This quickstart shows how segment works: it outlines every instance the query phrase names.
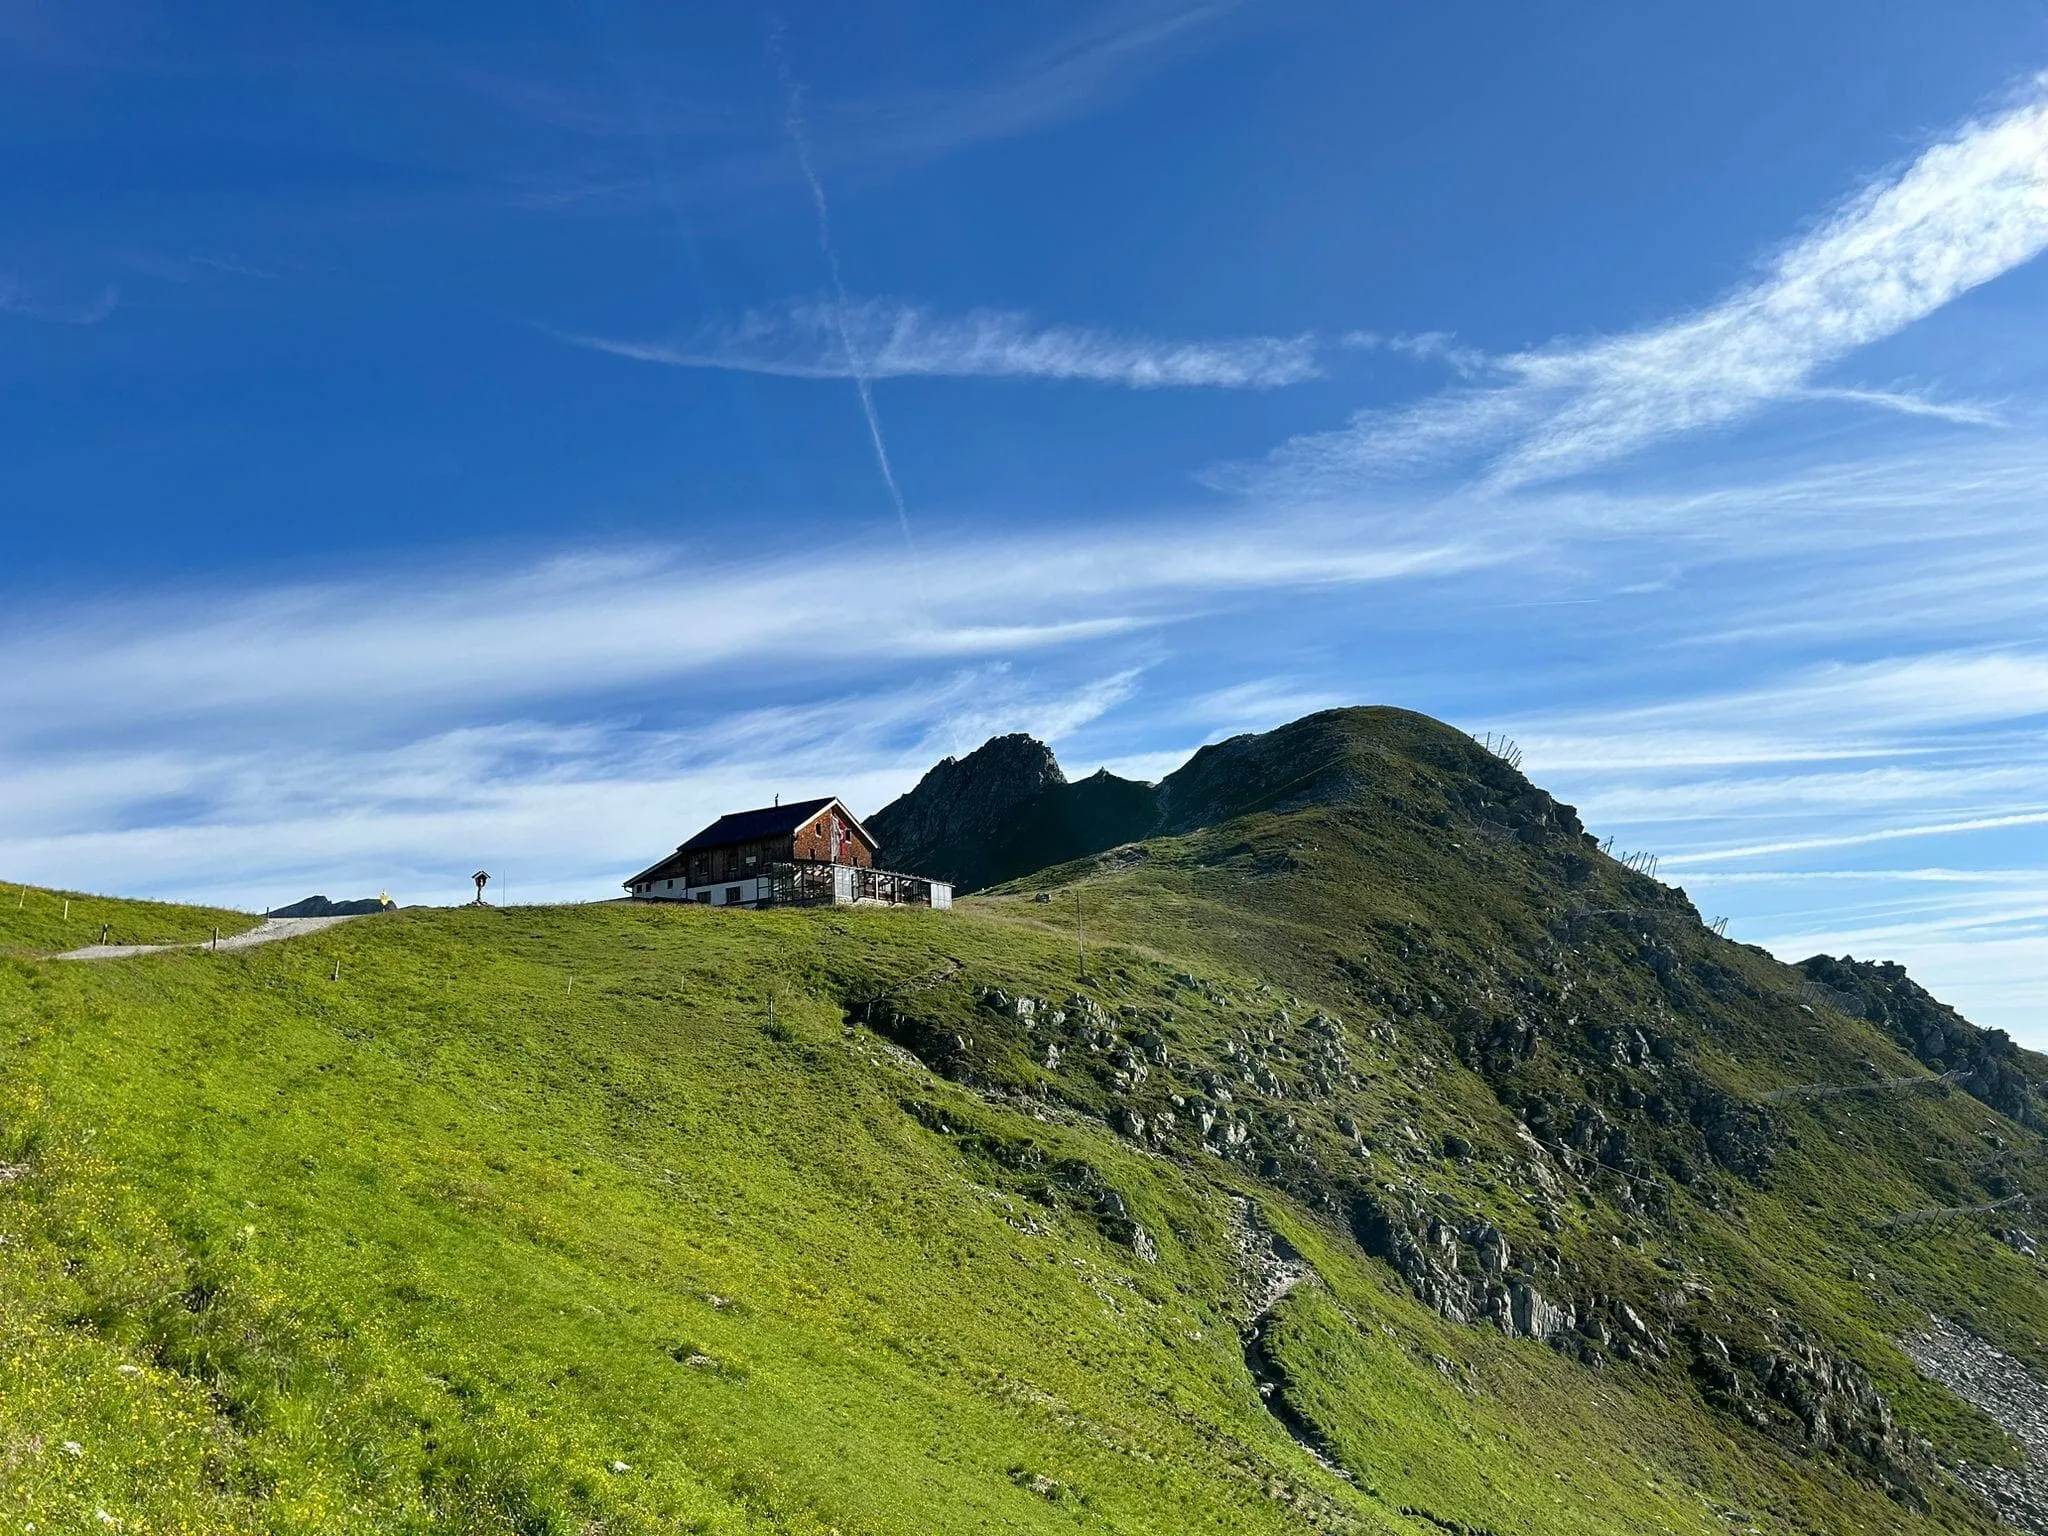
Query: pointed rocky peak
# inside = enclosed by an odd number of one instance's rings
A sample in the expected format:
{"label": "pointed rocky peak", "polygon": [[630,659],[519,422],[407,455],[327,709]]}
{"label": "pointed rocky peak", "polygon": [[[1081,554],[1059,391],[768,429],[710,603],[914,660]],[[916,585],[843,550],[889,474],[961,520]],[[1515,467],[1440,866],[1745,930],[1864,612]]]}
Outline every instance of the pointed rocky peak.
{"label": "pointed rocky peak", "polygon": [[994,736],[963,758],[947,757],[927,773],[918,787],[922,789],[936,780],[957,786],[980,784],[1022,794],[1035,793],[1050,785],[1066,783],[1066,776],[1049,745],[1024,732]]}
{"label": "pointed rocky peak", "polygon": [[980,868],[981,852],[999,841],[1015,822],[1020,811],[1047,790],[1066,784],[1066,777],[1049,746],[1026,733],[996,736],[962,758],[944,758],[924,775],[915,788],[875,813],[865,824],[882,844],[882,860],[888,867],[968,885]]}

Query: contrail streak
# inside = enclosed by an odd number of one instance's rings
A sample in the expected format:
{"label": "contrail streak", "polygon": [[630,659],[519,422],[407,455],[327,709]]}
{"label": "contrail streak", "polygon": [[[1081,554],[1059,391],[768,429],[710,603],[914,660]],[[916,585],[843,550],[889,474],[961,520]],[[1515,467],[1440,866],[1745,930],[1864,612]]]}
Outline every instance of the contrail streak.
{"label": "contrail streak", "polygon": [[802,89],[790,70],[781,44],[781,27],[778,21],[770,32],[769,47],[786,99],[784,123],[812,197],[820,251],[827,265],[834,296],[833,319],[866,422],[878,468],[896,512],[923,604],[923,581],[921,567],[908,516],[906,501],[894,471],[866,367],[855,347],[847,319],[850,302],[832,233],[827,197],[813,157],[802,108]]}

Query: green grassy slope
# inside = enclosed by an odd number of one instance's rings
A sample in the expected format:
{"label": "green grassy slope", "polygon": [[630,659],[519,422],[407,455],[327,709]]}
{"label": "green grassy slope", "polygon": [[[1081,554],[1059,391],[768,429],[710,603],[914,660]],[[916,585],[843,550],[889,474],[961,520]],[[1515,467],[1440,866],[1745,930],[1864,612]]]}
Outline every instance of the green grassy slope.
{"label": "green grassy slope", "polygon": [[198,942],[210,938],[216,929],[224,936],[244,931],[256,925],[258,918],[236,911],[127,899],[9,884],[0,886],[0,955],[33,957],[101,942],[103,930],[111,943],[140,944]]}
{"label": "green grassy slope", "polygon": [[[1924,1071],[1870,1025],[1794,999],[1797,973],[1701,931],[1676,898],[1556,839],[1472,836],[1471,766],[1363,717],[1338,791],[1065,868],[946,913],[625,908],[409,911],[226,957],[195,951],[100,965],[0,960],[0,1524],[122,1530],[1547,1532],[1986,1529],[1931,1455],[2010,1456],[1989,1423],[1917,1379],[1888,1341],[1931,1305],[2039,1362],[2048,1288],[1981,1220],[1879,1230],[1871,1219],[2034,1180],[2034,1135],[1955,1091],[1764,1101],[1781,1086]],[[1474,1223],[1505,1235],[1502,1271],[1587,1314],[1552,1345],[1444,1314],[1444,1285],[1485,1291]],[[1819,1402],[1821,1434],[1791,1406],[1807,1357],[1867,1372],[1897,1430],[1880,1446],[1852,1391]],[[1253,1326],[1244,1203],[1312,1275]],[[1419,1270],[1387,1245],[1414,1208],[1455,1236]],[[1075,1004],[1073,890],[1094,938]],[[1665,1055],[1634,1062],[1618,1021],[1647,1024]],[[1602,1107],[1603,1136],[1576,1152],[1577,1105]],[[1592,917],[1622,894],[1669,919]],[[1773,1353],[1791,1363],[1773,1390],[1754,1367]]]}

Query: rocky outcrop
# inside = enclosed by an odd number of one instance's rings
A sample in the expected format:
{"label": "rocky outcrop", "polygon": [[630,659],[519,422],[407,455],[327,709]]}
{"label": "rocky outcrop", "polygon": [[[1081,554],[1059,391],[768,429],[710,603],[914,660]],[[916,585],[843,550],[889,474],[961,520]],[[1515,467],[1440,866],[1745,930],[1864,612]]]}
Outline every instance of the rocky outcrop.
{"label": "rocky outcrop", "polygon": [[1048,746],[1024,734],[995,737],[962,759],[943,759],[911,790],[865,822],[882,844],[882,861],[890,867],[952,882],[961,891],[976,890],[1145,837],[1157,829],[1156,788],[1102,771],[1070,784]]}
{"label": "rocky outcrop", "polygon": [[965,890],[987,882],[987,850],[1006,835],[1022,808],[1049,788],[1066,784],[1065,775],[1049,747],[1028,735],[1019,733],[993,738],[963,758],[946,757],[927,772],[915,788],[867,818],[865,825],[881,843],[881,861],[890,868],[952,882]]}
{"label": "rocky outcrop", "polygon": [[990,883],[1016,878],[1050,866],[1099,853],[1145,838],[1157,830],[1157,789],[1150,784],[1133,781],[1100,770],[1084,779],[1050,788],[1018,808],[1013,824],[990,847]]}
{"label": "rocky outcrop", "polygon": [[[1741,1342],[1703,1327],[1694,1334],[1692,1372],[1710,1401],[1772,1437],[1806,1450],[1834,1452],[1853,1458],[1898,1495],[1920,1503],[1924,1478],[1932,1466],[1929,1446],[1908,1437],[1895,1421],[1889,1403],[1860,1365],[1834,1353],[1798,1324],[1772,1318],[1763,1334]],[[1729,1318],[1731,1329],[1754,1321]]]}
{"label": "rocky outcrop", "polygon": [[1960,1087],[2017,1122],[2038,1129],[2048,1129],[2048,1059],[2022,1049],[2004,1031],[1978,1027],[1911,980],[1902,964],[1817,955],[1799,963],[1799,968],[1832,1007],[1870,1020],[1936,1073],[1958,1072]]}
{"label": "rocky outcrop", "polygon": [[[1504,1234],[1487,1222],[1474,1220],[1458,1226],[1410,1201],[1359,1194],[1350,1203],[1349,1224],[1362,1249],[1395,1269],[1421,1302],[1456,1323],[1492,1323],[1510,1336],[1532,1338],[1569,1348],[1583,1339],[1606,1346],[1615,1336],[1598,1318],[1594,1306],[1555,1302],[1538,1287],[1538,1278],[1519,1262]],[[1631,1312],[1633,1327],[1624,1331],[1638,1335],[1643,1347],[1661,1355],[1667,1346]],[[1619,1352],[1627,1356],[1632,1348],[1625,1342]]]}

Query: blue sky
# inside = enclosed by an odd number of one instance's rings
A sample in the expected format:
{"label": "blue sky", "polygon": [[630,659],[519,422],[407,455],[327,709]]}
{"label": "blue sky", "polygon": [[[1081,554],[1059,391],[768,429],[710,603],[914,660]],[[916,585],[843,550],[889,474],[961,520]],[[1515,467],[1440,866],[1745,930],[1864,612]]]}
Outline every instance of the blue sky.
{"label": "blue sky", "polygon": [[838,792],[866,811],[997,730],[1043,734],[1070,768],[1159,776],[1202,743],[1338,702],[1394,702],[1520,742],[1529,772],[1754,943],[1898,959],[1974,1017],[2048,1047],[2048,348],[2048,17],[2035,4],[1393,5],[1195,0],[956,6],[231,7],[0,0],[0,873],[37,882],[265,905],[315,891],[456,900],[481,864],[514,901],[594,897],[717,813],[780,793]]}

